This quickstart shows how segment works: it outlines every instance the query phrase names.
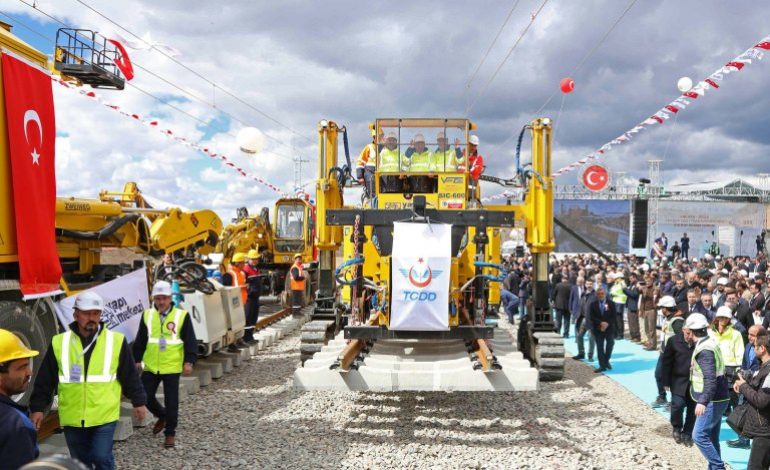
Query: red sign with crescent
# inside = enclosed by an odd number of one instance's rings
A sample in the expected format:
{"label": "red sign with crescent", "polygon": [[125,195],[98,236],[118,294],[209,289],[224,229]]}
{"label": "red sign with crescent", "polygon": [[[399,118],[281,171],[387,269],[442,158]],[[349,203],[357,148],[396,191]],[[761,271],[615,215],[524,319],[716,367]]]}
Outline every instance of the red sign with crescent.
{"label": "red sign with crescent", "polygon": [[603,165],[594,164],[587,167],[582,173],[581,178],[582,183],[588,190],[597,192],[603,190],[608,186],[609,180],[609,172]]}

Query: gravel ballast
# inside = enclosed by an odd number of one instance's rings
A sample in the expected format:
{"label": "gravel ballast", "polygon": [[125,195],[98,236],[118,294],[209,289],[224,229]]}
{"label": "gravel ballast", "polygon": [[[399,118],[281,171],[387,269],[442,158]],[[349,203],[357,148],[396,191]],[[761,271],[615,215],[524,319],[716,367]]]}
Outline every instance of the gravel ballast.
{"label": "gravel ballast", "polygon": [[564,381],[543,384],[539,392],[374,393],[354,392],[293,392],[290,378],[299,361],[299,334],[293,333],[181,404],[176,449],[162,449],[162,435],[153,436],[150,427],[138,429],[128,441],[114,443],[117,468],[415,468],[555,468],[566,469],[705,468],[706,464],[695,447],[689,448],[672,442],[668,421],[609,378],[595,374],[589,365],[568,360]]}

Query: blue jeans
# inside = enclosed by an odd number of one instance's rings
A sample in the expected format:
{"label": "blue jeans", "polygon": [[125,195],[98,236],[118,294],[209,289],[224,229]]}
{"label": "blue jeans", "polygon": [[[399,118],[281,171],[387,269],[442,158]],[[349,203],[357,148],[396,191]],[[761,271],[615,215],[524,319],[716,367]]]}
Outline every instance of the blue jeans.
{"label": "blue jeans", "polygon": [[505,289],[501,289],[500,294],[501,300],[508,319],[509,323],[513,323],[515,313],[519,306],[519,298],[511,292]]}
{"label": "blue jeans", "polygon": [[708,462],[708,470],[725,469],[725,465],[721,457],[719,441],[720,430],[722,417],[728,405],[729,401],[722,401],[720,402],[711,402],[706,406],[706,410],[704,414],[696,418],[692,436],[695,444]]}
{"label": "blue jeans", "polygon": [[79,460],[89,468],[93,468],[97,470],[113,470],[115,467],[112,451],[113,445],[113,436],[118,422],[114,422],[97,426],[84,428],[65,426],[64,431],[65,439],[71,456]]}
{"label": "blue jeans", "polygon": [[526,299],[520,297],[519,300],[519,318],[520,320],[526,317],[527,316],[527,312]]}

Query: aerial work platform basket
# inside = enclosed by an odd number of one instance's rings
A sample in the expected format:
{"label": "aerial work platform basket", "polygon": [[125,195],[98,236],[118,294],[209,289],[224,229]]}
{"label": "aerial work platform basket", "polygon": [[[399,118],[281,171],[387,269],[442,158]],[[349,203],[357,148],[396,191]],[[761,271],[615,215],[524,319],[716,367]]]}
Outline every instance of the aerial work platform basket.
{"label": "aerial work platform basket", "polygon": [[121,90],[125,88],[125,82],[115,61],[120,58],[120,52],[108,39],[91,30],[62,28],[57,31],[54,68],[62,74],[75,79],[94,88],[101,88]]}

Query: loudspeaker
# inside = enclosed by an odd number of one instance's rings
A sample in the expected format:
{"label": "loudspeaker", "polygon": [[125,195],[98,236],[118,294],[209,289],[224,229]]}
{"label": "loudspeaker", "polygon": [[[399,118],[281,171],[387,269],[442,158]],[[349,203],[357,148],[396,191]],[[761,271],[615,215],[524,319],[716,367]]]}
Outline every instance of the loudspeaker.
{"label": "loudspeaker", "polygon": [[633,200],[632,223],[632,248],[636,249],[640,248],[642,249],[646,248],[648,229],[648,200]]}

